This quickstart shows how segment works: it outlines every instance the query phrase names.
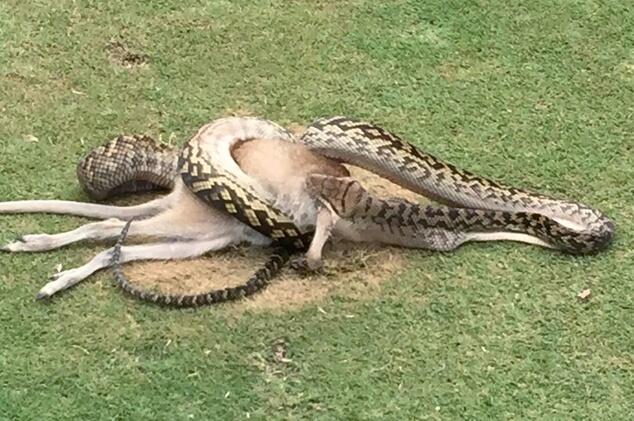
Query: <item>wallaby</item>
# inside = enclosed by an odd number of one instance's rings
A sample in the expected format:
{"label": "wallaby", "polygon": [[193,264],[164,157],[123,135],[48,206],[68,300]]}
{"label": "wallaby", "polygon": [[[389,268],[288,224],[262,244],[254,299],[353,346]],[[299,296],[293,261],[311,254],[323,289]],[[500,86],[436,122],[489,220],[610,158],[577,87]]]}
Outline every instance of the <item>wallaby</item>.
{"label": "wallaby", "polygon": [[[55,234],[41,234],[25,235],[3,246],[1,250],[9,252],[34,252],[50,250],[83,240],[107,240],[116,238],[128,220],[132,218],[140,219],[131,225],[128,236],[132,238],[153,238],[156,242],[121,247],[121,261],[184,259],[196,257],[205,253],[241,243],[247,243],[257,246],[268,246],[272,241],[228,215],[212,208],[199,200],[177,178],[173,190],[165,196],[140,205],[126,207],[58,200],[32,200],[8,202],[0,202],[0,213],[33,213],[40,212],[72,215],[100,219],[104,221],[89,223],[71,231]],[[350,174],[344,166],[310,151],[301,144],[294,144],[279,140],[252,139],[239,144],[232,152],[237,164],[250,176],[256,179],[274,196],[296,207],[299,218],[305,221],[316,220],[314,200],[309,197],[306,188],[306,178],[311,174],[319,174],[337,177],[346,177]],[[95,272],[109,266],[112,252],[110,248],[98,254],[85,265],[53,274],[53,280],[45,285],[37,294],[38,298],[49,297],[80,282]],[[321,250],[313,249],[311,262],[314,268],[318,265]],[[326,242],[325,238],[318,241],[322,245]],[[359,234],[351,232],[350,238]]]}
{"label": "wallaby", "polygon": [[[218,120],[202,127],[184,149],[190,161],[182,174],[173,173],[173,160],[168,162],[172,191],[167,196],[136,206],[122,207],[63,201],[21,201],[0,203],[0,213],[50,212],[104,219],[64,233],[26,235],[4,246],[2,250],[12,252],[49,250],[85,239],[102,240],[116,238],[123,232],[132,237],[156,237],[160,242],[123,247],[116,256],[122,263],[141,259],[184,259],[239,243],[266,246],[274,241],[257,231],[263,225],[251,224],[253,228],[203,202],[199,193],[213,190],[220,185],[210,180],[217,175],[212,167],[219,164],[236,179],[233,190],[250,185],[255,193],[247,200],[254,203],[263,197],[275,209],[292,219],[292,225],[314,235],[301,266],[313,270],[320,267],[323,246],[331,235],[353,241],[372,242],[443,251],[449,251],[468,241],[519,241],[578,254],[588,254],[604,249],[612,240],[615,224],[599,211],[576,202],[564,201],[502,185],[459,169],[434,158],[377,126],[343,117],[335,117],[317,121],[309,126],[299,142],[293,142],[292,135],[273,123],[253,118],[230,118]],[[348,162],[377,172],[420,194],[427,194],[449,206],[420,206],[401,199],[383,200],[366,191],[339,161]],[[79,282],[98,270],[110,266],[113,255],[112,248],[99,254],[84,266],[59,273],[39,291],[37,298],[48,297]],[[115,156],[129,168],[160,166],[154,157],[134,165],[135,146],[129,143],[119,150],[117,141],[100,150],[100,154]],[[96,175],[98,180],[116,179],[108,161],[103,168],[86,168],[86,174]],[[228,211],[236,211],[231,192],[223,190],[226,196],[220,200]],[[237,215],[248,220],[257,216],[254,210]],[[268,211],[264,216],[265,222],[272,218]],[[129,226],[130,219],[140,219]],[[196,172],[208,178],[197,178]]]}

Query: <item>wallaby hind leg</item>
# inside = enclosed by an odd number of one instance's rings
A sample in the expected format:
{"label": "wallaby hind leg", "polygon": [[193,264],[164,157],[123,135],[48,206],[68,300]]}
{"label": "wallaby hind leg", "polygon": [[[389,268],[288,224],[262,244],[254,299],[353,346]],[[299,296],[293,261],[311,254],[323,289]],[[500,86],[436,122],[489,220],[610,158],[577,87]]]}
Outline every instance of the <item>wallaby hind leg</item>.
{"label": "wallaby hind leg", "polygon": [[[195,241],[184,241],[125,246],[121,247],[121,263],[142,260],[158,260],[185,259],[199,256],[207,252],[222,249],[235,242],[233,236],[225,236],[209,240]],[[88,263],[80,267],[64,271],[53,275],[54,280],[46,284],[38,293],[36,298],[41,299],[49,297],[58,292],[77,284],[95,272],[110,266],[113,247],[99,253]]]}
{"label": "wallaby hind leg", "polygon": [[[185,208],[177,207],[150,218],[134,222],[130,228],[129,237],[150,237],[154,238],[190,240],[197,239],[211,239],[226,235],[232,235],[247,242],[245,226],[231,217],[220,213],[210,208],[205,208],[199,213],[189,211]],[[106,240],[116,238],[127,222],[119,219],[108,219],[108,220],[85,224],[73,230],[56,234],[37,234],[25,235],[3,246],[0,250],[11,252],[34,252],[52,250],[73,243],[86,240]],[[254,235],[258,234],[253,231]]]}
{"label": "wallaby hind leg", "polygon": [[167,207],[171,201],[170,195],[162,197],[142,204],[131,206],[116,206],[72,201],[56,200],[24,200],[18,201],[0,202],[0,214],[4,213],[8,214],[13,213],[46,213],[61,214],[77,216],[98,219],[102,219],[115,218],[127,220],[134,218],[139,218],[148,217],[156,214]]}
{"label": "wallaby hind leg", "polygon": [[[73,230],[55,234],[32,234],[20,236],[14,241],[0,247],[0,250],[11,252],[34,252],[51,250],[76,242],[84,240],[102,240],[116,237],[126,223],[127,222],[119,219],[108,219],[108,220],[85,224]],[[140,221],[134,225],[136,233],[148,232],[157,225],[154,218]]]}
{"label": "wallaby hind leg", "polygon": [[[248,230],[245,230],[245,226],[230,216],[217,211],[201,202],[189,191],[178,189],[171,195],[168,208],[157,215],[133,223],[130,228],[129,237],[153,237],[167,239],[211,239],[226,235],[234,235],[247,241]],[[105,240],[117,237],[125,225],[126,221],[119,219],[108,219],[108,220],[90,223],[70,231],[56,234],[40,234],[26,235],[0,248],[0,250],[12,252],[28,252],[52,250],[76,242],[86,240]],[[259,234],[251,230],[255,238]]]}

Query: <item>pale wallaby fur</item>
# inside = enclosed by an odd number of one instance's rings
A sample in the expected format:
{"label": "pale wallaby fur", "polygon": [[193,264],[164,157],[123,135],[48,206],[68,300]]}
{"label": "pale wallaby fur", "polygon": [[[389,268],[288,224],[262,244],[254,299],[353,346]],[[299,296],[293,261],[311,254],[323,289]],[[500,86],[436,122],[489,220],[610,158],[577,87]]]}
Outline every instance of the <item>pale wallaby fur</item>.
{"label": "pale wallaby fur", "polygon": [[[1,248],[8,252],[33,252],[50,250],[83,240],[111,240],[118,236],[128,219],[139,218],[130,227],[129,238],[153,238],[155,242],[138,245],[124,246],[121,251],[121,262],[155,259],[183,259],[195,257],[239,243],[248,243],[259,246],[269,245],[271,240],[226,214],[215,210],[202,202],[187,190],[179,177],[172,192],[163,197],[140,205],[125,207],[56,200],[0,202],[0,213],[18,213],[43,212],[75,215],[103,220],[86,224],[74,230],[56,234],[25,235]],[[293,204],[292,208],[304,213],[301,218],[315,221],[316,235],[306,256],[307,266],[312,269],[319,268],[321,261],[321,250],[332,232],[339,237],[355,241],[376,240],[365,239],[362,233],[323,206],[317,206],[306,190],[306,179],[312,173],[346,178],[350,174],[345,167],[331,160],[313,153],[303,146],[282,141],[254,139],[240,144],[232,152],[236,161],[247,174],[256,179],[277,198]],[[80,267],[57,273],[38,293],[38,298],[48,297],[81,281],[93,273],[110,265],[112,247],[95,256],[91,261]]]}

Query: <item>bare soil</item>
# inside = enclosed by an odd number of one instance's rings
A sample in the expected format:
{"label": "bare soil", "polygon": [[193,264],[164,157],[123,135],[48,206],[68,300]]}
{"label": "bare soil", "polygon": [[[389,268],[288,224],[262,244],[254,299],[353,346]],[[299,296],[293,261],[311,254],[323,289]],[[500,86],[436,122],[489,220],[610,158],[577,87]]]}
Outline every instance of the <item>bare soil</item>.
{"label": "bare soil", "polygon": [[[322,273],[304,276],[291,269],[285,269],[267,289],[234,305],[246,310],[280,310],[300,307],[309,303],[319,302],[332,294],[361,298],[375,295],[380,289],[381,283],[394,277],[407,265],[400,248],[340,241],[326,246],[324,254],[324,269]],[[257,248],[239,247],[219,252],[215,252],[200,258],[184,261],[139,262],[126,265],[124,271],[131,281],[142,287],[167,293],[196,293],[243,283],[251,274],[265,262],[270,250]],[[367,171],[354,167],[349,167],[352,176],[356,178],[368,189],[383,197],[401,197],[414,202],[420,201],[421,197]],[[293,132],[302,131],[301,126],[291,126]]]}

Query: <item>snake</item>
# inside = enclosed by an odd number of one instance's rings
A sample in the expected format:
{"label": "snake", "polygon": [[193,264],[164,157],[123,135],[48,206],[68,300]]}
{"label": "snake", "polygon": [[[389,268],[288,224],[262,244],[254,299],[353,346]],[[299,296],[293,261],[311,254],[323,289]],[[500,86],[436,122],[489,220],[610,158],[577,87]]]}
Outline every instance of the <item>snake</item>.
{"label": "snake", "polygon": [[131,284],[123,275],[118,261],[121,245],[131,221],[127,223],[115,247],[112,260],[116,283],[125,291],[139,298],[166,305],[195,306],[231,300],[253,294],[266,286],[292,254],[306,249],[313,234],[310,228],[296,226],[292,216],[275,206],[275,200],[255,180],[244,174],[230,154],[237,143],[254,138],[274,138],[300,143],[313,152],[342,163],[358,166],[437,202],[439,206],[425,206],[400,200],[376,198],[353,180],[344,181],[328,176],[313,176],[309,190],[342,218],[355,223],[379,228],[394,238],[417,237],[425,248],[444,251],[452,250],[464,242],[466,233],[507,231],[527,234],[539,239],[552,248],[574,254],[591,254],[606,249],[614,237],[615,224],[599,210],[578,202],[561,199],[503,184],[459,168],[423,151],[417,146],[370,122],[342,116],[315,119],[298,139],[273,122],[255,117],[231,117],[217,120],[204,126],[178,150],[157,144],[147,136],[123,135],[92,151],[77,165],[77,176],[84,190],[94,198],[103,198],[118,193],[158,188],[171,189],[178,176],[192,193],[213,208],[229,214],[273,240],[274,252],[267,263],[245,283],[236,287],[189,295],[169,295],[141,290]]}

